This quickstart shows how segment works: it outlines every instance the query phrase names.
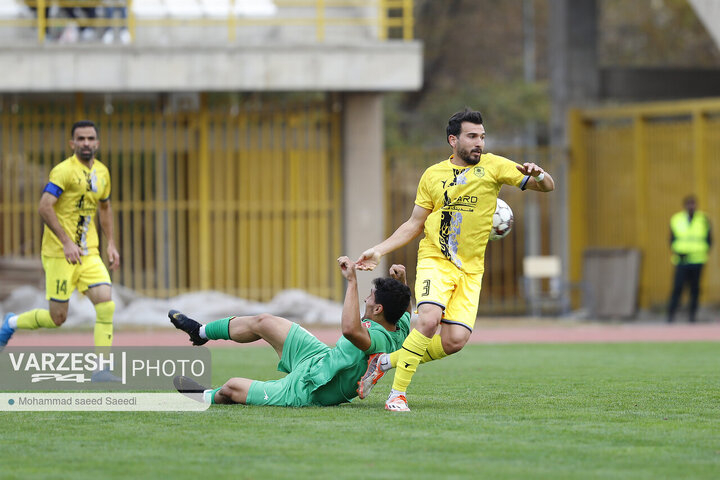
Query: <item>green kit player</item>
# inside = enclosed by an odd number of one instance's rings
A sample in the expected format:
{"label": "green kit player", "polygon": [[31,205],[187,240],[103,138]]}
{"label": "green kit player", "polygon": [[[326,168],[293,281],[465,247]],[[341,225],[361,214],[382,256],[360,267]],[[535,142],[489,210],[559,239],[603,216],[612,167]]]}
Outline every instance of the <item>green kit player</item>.
{"label": "green kit player", "polygon": [[263,338],[275,349],[280,359],[277,369],[288,374],[280,380],[261,381],[244,378],[232,378],[219,388],[207,389],[187,377],[175,377],[175,386],[180,392],[199,396],[200,392],[207,403],[285,406],[329,406],[351,401],[357,394],[358,383],[367,369],[368,362],[384,352],[392,352],[400,348],[409,331],[411,291],[406,284],[405,266],[393,265],[389,270],[390,277],[374,279],[371,291],[365,300],[365,312],[361,319],[355,264],[346,257],[339,257],[338,262],[343,275],[347,280],[347,289],[342,312],[342,335],[332,349],[299,325],[286,319],[268,314],[226,318],[203,325],[174,310],[169,311],[169,318],[175,327],[186,332],[194,345],[203,345],[209,340],[229,340],[246,344]]}

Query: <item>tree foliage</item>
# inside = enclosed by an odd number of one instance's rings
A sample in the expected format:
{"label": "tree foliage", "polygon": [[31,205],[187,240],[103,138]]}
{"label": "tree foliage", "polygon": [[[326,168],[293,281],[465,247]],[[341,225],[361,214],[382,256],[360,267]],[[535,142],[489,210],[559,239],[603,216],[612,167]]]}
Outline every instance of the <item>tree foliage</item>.
{"label": "tree foliage", "polygon": [[[523,0],[415,0],[416,37],[424,43],[424,84],[420,91],[389,95],[386,102],[387,146],[437,146],[445,143],[444,130],[449,115],[467,106],[483,112],[488,134],[502,143],[521,143],[527,122],[535,123],[541,144],[548,129],[550,105],[548,59],[549,4],[553,0],[533,0],[536,81],[526,82],[523,67]],[[599,57],[601,66],[720,66],[720,52],[686,0],[598,0]]]}

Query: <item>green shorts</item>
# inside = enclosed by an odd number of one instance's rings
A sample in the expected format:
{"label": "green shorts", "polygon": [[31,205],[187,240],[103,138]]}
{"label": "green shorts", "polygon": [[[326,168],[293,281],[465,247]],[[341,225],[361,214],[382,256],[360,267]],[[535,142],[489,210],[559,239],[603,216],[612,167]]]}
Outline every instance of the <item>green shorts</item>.
{"label": "green shorts", "polygon": [[308,373],[312,366],[331,349],[298,324],[293,323],[283,346],[282,357],[278,365],[278,371],[289,372],[284,378],[270,381],[253,381],[250,385],[246,401],[247,405],[289,406],[298,407],[314,405],[312,397],[313,384],[308,381]]}

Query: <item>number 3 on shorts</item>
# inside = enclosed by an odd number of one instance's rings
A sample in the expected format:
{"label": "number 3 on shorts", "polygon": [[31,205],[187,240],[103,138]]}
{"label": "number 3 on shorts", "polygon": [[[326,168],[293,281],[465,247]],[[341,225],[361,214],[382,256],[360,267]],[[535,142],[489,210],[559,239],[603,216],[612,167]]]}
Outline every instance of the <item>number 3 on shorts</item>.
{"label": "number 3 on shorts", "polygon": [[427,279],[423,281],[423,285],[422,296],[428,296],[430,292],[430,279]]}

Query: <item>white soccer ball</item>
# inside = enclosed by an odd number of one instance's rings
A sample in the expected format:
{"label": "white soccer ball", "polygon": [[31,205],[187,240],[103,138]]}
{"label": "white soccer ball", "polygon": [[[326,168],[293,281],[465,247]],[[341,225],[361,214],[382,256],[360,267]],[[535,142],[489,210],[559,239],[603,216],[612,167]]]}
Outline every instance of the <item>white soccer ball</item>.
{"label": "white soccer ball", "polygon": [[494,212],[492,220],[492,226],[489,237],[489,240],[498,240],[503,238],[508,235],[512,228],[514,221],[513,211],[506,202],[498,198],[495,212]]}

